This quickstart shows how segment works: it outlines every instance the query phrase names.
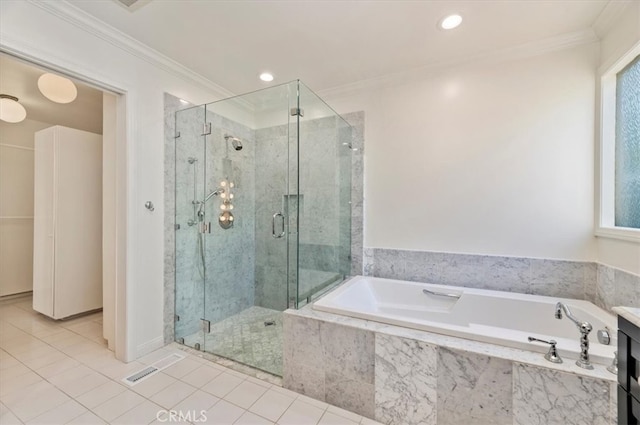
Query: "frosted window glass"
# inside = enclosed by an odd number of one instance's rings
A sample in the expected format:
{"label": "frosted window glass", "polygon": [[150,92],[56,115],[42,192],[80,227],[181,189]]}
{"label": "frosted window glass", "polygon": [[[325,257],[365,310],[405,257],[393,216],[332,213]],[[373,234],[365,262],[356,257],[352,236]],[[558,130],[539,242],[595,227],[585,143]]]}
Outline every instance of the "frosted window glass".
{"label": "frosted window glass", "polygon": [[616,76],[616,113],[615,136],[615,227],[640,228],[640,55]]}

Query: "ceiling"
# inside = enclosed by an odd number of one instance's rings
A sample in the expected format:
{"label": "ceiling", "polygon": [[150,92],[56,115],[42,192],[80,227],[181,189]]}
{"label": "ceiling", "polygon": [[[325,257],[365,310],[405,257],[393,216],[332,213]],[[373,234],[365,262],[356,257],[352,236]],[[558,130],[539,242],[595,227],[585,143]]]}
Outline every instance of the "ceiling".
{"label": "ceiling", "polygon": [[66,104],[60,104],[50,101],[41,94],[37,86],[37,81],[40,76],[47,71],[30,64],[18,60],[6,55],[0,55],[0,93],[12,95],[19,98],[19,102],[24,106],[27,112],[27,119],[48,123],[54,125],[60,125],[101,134],[102,130],[102,109],[103,95],[102,91],[93,88],[76,80],[72,79],[76,85],[78,92],[77,98],[73,102]]}
{"label": "ceiling", "polygon": [[[276,78],[271,85],[299,78],[316,91],[331,89],[361,81],[492,51],[590,28],[609,0],[492,0],[368,1],[364,0],[266,1],[154,0],[133,12],[112,1],[69,0],[72,4],[164,54],[236,94],[248,92],[265,86],[257,77],[264,70],[272,71]],[[446,15],[458,11],[464,18],[462,26],[450,31],[437,29],[437,22]]]}

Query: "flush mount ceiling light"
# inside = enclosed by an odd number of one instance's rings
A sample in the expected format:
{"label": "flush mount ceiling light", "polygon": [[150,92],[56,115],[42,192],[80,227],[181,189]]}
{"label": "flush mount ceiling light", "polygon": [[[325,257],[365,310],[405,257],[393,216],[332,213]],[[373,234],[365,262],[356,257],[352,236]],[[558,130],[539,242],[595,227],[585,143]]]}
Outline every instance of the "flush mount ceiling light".
{"label": "flush mount ceiling light", "polygon": [[460,25],[462,21],[462,16],[458,14],[453,14],[446,16],[440,20],[438,24],[439,28],[446,30],[454,29]]}
{"label": "flush mount ceiling light", "polygon": [[270,82],[273,81],[274,77],[271,73],[265,72],[261,74],[260,73],[259,79],[266,82]]}
{"label": "flush mount ceiling light", "polygon": [[4,94],[0,94],[0,120],[11,123],[17,123],[23,121],[26,117],[26,111],[24,107],[17,101],[20,100],[16,97]]}
{"label": "flush mount ceiling light", "polygon": [[39,77],[37,85],[41,93],[48,99],[54,102],[64,104],[69,103],[76,99],[77,95],[77,89],[74,83],[69,79],[50,73],[45,73]]}

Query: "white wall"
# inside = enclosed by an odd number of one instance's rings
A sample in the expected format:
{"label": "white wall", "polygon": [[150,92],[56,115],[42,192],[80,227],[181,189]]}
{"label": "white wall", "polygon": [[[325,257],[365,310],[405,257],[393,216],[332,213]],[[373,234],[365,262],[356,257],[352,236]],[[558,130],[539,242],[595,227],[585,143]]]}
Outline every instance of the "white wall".
{"label": "white wall", "polygon": [[24,292],[31,291],[33,287],[33,228],[34,168],[34,132],[52,126],[48,123],[27,119],[19,123],[11,124],[0,120],[0,296],[4,296]]}
{"label": "white wall", "polygon": [[[640,2],[630,2],[620,17],[601,35],[602,39],[601,43],[599,68],[597,74],[597,81],[596,94],[599,103],[600,81],[601,75],[632,48],[636,43],[640,42]],[[607,265],[640,275],[640,242],[635,242],[599,237],[597,241],[598,261]],[[599,108],[596,123],[596,134],[599,135]]]}
{"label": "white wall", "polygon": [[[221,97],[219,93],[176,71],[177,67],[172,65],[160,67],[136,53],[134,49],[125,50],[95,33],[96,25],[81,12],[72,10],[71,18],[64,18],[51,8],[69,6],[44,2],[40,5],[29,2],[7,0],[0,2],[0,47],[25,54],[126,92],[126,155],[128,162],[124,168],[118,170],[118,176],[126,176],[128,188],[125,196],[127,204],[126,219],[126,259],[127,299],[126,311],[122,312],[127,321],[126,352],[122,353],[123,358],[130,360],[162,345],[163,337],[163,172],[163,134],[164,128],[163,93],[168,92],[197,104],[208,102]],[[143,203],[148,200],[153,201],[156,207],[153,213],[146,210]],[[77,16],[82,23],[75,24]]]}
{"label": "white wall", "polygon": [[116,250],[116,235],[117,225],[116,216],[112,212],[116,210],[117,201],[116,180],[116,154],[117,138],[116,134],[117,122],[117,97],[108,93],[103,93],[103,115],[102,162],[103,175],[102,182],[102,205],[103,209],[102,220],[102,273],[103,307],[103,338],[107,340],[108,348],[113,351],[115,346],[116,282],[116,271],[117,267]]}
{"label": "white wall", "polygon": [[597,45],[591,44],[524,59],[481,64],[467,64],[434,72],[421,80],[363,92],[354,96],[326,100],[340,112],[365,110],[365,246],[374,247],[584,260],[595,260],[595,241],[593,234],[594,91]]}

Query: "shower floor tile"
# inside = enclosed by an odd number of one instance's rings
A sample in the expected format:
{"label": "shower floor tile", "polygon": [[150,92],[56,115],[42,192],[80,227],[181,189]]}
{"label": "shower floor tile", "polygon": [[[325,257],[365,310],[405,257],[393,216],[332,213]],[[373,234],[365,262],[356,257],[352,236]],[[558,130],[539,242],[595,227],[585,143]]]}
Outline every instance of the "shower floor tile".
{"label": "shower floor tile", "polygon": [[[185,337],[185,344],[189,346],[199,343],[204,351],[242,363],[278,376],[282,376],[282,312],[261,307],[253,306],[235,315],[216,323],[212,323],[210,333],[203,338],[202,331]],[[273,322],[273,325],[265,326],[265,322]]]}

